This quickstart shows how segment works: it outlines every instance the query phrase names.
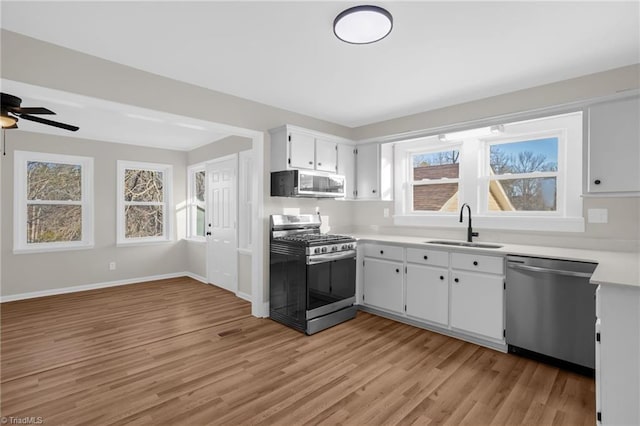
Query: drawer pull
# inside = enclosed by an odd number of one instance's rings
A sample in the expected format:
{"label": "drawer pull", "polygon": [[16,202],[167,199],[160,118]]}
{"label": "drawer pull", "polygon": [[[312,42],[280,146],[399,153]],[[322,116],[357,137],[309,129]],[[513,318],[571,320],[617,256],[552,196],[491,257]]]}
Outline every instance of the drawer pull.
{"label": "drawer pull", "polygon": [[478,266],[478,261],[473,261],[473,265],[476,266]]}
{"label": "drawer pull", "polygon": [[429,256],[425,255],[423,256],[424,260],[427,260],[429,258],[427,257]]}
{"label": "drawer pull", "polygon": [[459,279],[458,278],[454,278],[454,280],[457,284],[459,281]]}
{"label": "drawer pull", "polygon": [[440,278],[440,280],[444,280],[444,276],[441,275]]}
{"label": "drawer pull", "polygon": [[596,179],[595,181],[594,179],[594,184],[597,185],[601,184],[601,180],[600,179]]}

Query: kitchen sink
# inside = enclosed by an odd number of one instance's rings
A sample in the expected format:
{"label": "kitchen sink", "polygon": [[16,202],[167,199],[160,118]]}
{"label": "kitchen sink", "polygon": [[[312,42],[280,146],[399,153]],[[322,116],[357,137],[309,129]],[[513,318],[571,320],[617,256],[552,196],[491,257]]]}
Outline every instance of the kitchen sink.
{"label": "kitchen sink", "polygon": [[502,247],[502,245],[491,244],[487,243],[482,243],[459,241],[435,240],[430,241],[425,241],[425,243],[430,244],[447,245],[451,246],[468,247],[490,249],[497,249]]}

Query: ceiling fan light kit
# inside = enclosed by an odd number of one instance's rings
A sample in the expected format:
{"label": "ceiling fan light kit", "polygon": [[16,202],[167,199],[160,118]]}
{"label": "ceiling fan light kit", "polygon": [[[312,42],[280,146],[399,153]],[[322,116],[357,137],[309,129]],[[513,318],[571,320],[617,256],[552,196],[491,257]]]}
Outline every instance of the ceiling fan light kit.
{"label": "ceiling fan light kit", "polygon": [[385,9],[377,6],[367,5],[362,5],[347,9],[340,13],[335,19],[333,25],[334,33],[338,39],[351,44],[367,44],[374,43],[386,37],[391,31],[393,27],[393,16]]}
{"label": "ceiling fan light kit", "polygon": [[3,129],[18,129],[17,122],[20,119],[31,121],[71,131],[77,131],[79,127],[42,118],[34,115],[55,115],[55,112],[43,107],[21,107],[21,98],[5,93],[1,93],[1,111],[0,118]]}

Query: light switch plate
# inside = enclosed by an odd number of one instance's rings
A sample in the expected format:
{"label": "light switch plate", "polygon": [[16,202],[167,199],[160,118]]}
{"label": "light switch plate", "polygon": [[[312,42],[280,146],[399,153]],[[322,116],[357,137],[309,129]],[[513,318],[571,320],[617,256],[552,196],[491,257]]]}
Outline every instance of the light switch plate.
{"label": "light switch plate", "polygon": [[588,209],[588,222],[591,223],[608,223],[608,209]]}

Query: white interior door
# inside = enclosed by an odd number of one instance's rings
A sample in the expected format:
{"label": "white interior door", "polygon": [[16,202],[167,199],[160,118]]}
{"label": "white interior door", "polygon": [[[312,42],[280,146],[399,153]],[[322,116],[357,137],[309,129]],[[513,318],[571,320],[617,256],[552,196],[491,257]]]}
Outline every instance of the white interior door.
{"label": "white interior door", "polygon": [[207,234],[207,274],[208,282],[235,293],[237,292],[237,185],[237,159],[235,155],[222,160],[208,163],[206,168],[207,176],[208,213]]}

